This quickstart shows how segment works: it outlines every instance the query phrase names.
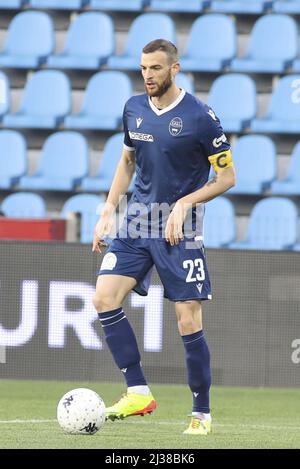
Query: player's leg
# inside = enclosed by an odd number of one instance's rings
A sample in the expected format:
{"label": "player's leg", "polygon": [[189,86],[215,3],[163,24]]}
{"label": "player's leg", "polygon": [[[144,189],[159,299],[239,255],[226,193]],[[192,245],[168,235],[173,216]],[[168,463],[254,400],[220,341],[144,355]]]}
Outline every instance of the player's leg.
{"label": "player's leg", "polygon": [[211,299],[211,287],[202,243],[193,243],[190,249],[190,244],[183,241],[173,246],[165,242],[152,242],[152,255],[159,275],[163,284],[166,297],[175,302],[179,331],[184,345],[188,375],[188,381],[193,397],[192,419],[190,427],[185,433],[205,435],[211,431],[209,400],[209,391],[211,382],[210,361],[209,349],[205,340],[202,328],[202,315],[201,300]]}
{"label": "player's leg", "polygon": [[[130,263],[135,262],[135,270],[134,272],[128,263],[128,255],[125,251],[124,244],[119,247],[117,241],[111,249],[115,248],[114,252],[110,251],[103,260],[96,286],[96,292],[93,301],[99,317],[107,344],[117,366],[123,373],[127,386],[127,392],[119,402],[113,406],[107,408],[107,417],[113,420],[116,418],[122,418],[133,415],[149,413],[155,409],[156,404],[148,386],[140,362],[141,359],[135,335],[122,307],[123,302],[128,294],[137,284],[137,278],[139,274],[136,269],[143,264],[139,254],[138,255],[140,263],[130,257]],[[130,275],[124,275],[124,265]]]}
{"label": "player's leg", "polygon": [[211,383],[210,354],[204,335],[202,327],[202,313],[201,302],[197,300],[187,300],[189,301],[176,302],[175,307],[178,323],[178,328],[184,344],[189,387],[192,392],[193,400],[192,416],[190,425],[184,434],[206,435],[211,432],[211,420],[209,402],[209,394]]}

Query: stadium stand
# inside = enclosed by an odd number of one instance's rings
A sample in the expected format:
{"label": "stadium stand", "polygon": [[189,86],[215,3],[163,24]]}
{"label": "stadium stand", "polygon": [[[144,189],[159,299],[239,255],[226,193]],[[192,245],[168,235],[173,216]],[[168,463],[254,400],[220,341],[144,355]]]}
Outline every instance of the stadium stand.
{"label": "stadium stand", "polygon": [[113,178],[115,170],[120,159],[121,153],[122,152],[124,136],[123,133],[118,133],[109,138],[106,143],[104,149],[97,175],[94,177],[85,177],[82,182],[81,186],[84,191],[98,192],[101,191],[109,191]]}
{"label": "stadium stand", "polygon": [[[107,192],[122,149],[121,119],[124,102],[133,94],[143,92],[143,83],[136,73],[140,67],[140,52],[145,43],[157,37],[168,38],[177,44],[183,71],[176,78],[177,84],[209,104],[219,117],[232,145],[237,174],[237,184],[229,193],[227,201],[233,204],[236,231],[232,240],[219,244],[228,247],[245,238],[252,207],[257,201],[257,196],[281,195],[295,199],[300,195],[298,175],[300,116],[300,63],[298,42],[299,36],[299,0],[228,0],[218,1],[136,0],[129,1],[97,0],[0,0],[1,18],[0,43],[0,57],[7,72],[0,72],[0,155],[10,155],[1,160],[0,166],[2,198],[7,190],[20,190],[28,177],[36,185],[47,140],[59,129],[80,129],[89,141],[84,174],[62,188],[51,189],[46,194],[47,207],[60,214],[66,199],[78,192]],[[52,44],[46,52],[40,52],[48,26],[40,30],[36,27],[27,28],[23,26],[12,36],[12,27],[21,18],[33,17],[44,17],[51,26]],[[107,156],[106,148],[114,138],[119,141],[119,149]],[[8,129],[20,129],[23,135]],[[34,40],[30,39],[30,33],[35,30]],[[100,18],[106,18],[100,29]],[[29,56],[27,46],[33,46]],[[22,153],[19,160],[12,160]]]}
{"label": "stadium stand", "polygon": [[19,179],[27,172],[27,147],[25,138],[18,132],[11,130],[0,130],[0,189],[9,189],[13,186],[18,183]]}
{"label": "stadium stand", "polygon": [[83,243],[91,243],[93,239],[93,235],[95,226],[99,218],[100,213],[104,203],[104,198],[96,195],[90,194],[78,194],[69,198],[65,203],[62,209],[61,214],[61,218],[67,218],[69,213],[75,213],[80,215],[80,241]]}
{"label": "stadium stand", "polygon": [[89,151],[86,139],[80,133],[69,131],[55,132],[47,138],[43,147],[40,164],[39,168],[36,173],[31,176],[25,176],[20,179],[20,187],[24,189],[36,190],[67,191],[73,190],[81,181],[83,177],[87,175],[89,162]]}
{"label": "stadium stand", "polygon": [[145,44],[146,44],[152,40],[162,37],[176,44],[176,38],[175,25],[172,19],[167,15],[163,13],[145,13],[136,17],[129,29],[125,47],[122,55],[118,56],[113,56],[108,59],[108,68],[117,69],[140,70],[140,57],[141,51]]}
{"label": "stadium stand", "polygon": [[199,13],[210,5],[210,0],[185,0],[184,2],[181,0],[151,0],[150,4],[150,8],[153,10],[164,11],[169,12],[192,13]]}
{"label": "stadium stand", "polygon": [[92,76],[87,86],[83,103],[80,114],[68,116],[65,120],[65,128],[87,129],[118,130],[122,122],[123,106],[132,94],[132,86],[129,77],[122,72],[118,71],[102,71]]}
{"label": "stadium stand", "polygon": [[79,9],[83,7],[89,3],[89,0],[29,0],[30,4],[31,7],[36,8],[46,9],[69,10],[74,10]]}
{"label": "stadium stand", "polygon": [[15,114],[9,114],[4,117],[4,125],[13,128],[45,128],[52,129],[57,127],[63,120],[66,114],[70,113],[71,105],[70,82],[66,75],[59,71],[43,70],[35,73],[28,81],[25,87],[22,100],[19,111]]}
{"label": "stadium stand", "polygon": [[125,0],[127,1],[119,0],[90,0],[90,5],[92,9],[108,10],[115,11],[113,10],[122,11],[134,11],[138,12],[140,11],[149,4],[149,0]]}
{"label": "stadium stand", "polygon": [[45,12],[26,11],[18,14],[14,17],[9,26],[5,43],[4,48],[0,54],[0,67],[11,68],[36,68],[44,63],[53,50],[54,46],[54,34],[52,20]]}
{"label": "stadium stand", "polygon": [[231,248],[240,249],[274,250],[287,249],[291,249],[296,243],[298,236],[298,214],[296,206],[292,201],[285,198],[275,197],[271,197],[259,201],[254,207],[250,216],[247,234],[244,240],[230,245]]}
{"label": "stadium stand", "polygon": [[205,204],[204,233],[204,243],[207,248],[221,248],[228,247],[229,244],[234,242],[236,238],[236,227],[234,206],[232,202],[224,196],[221,196],[212,200]]}
{"label": "stadium stand", "polygon": [[249,76],[241,74],[226,74],[228,75],[219,76],[213,83],[208,98],[208,103],[222,122],[223,129],[228,132],[239,132],[248,127],[251,121],[255,117],[256,111],[256,90],[255,83]]}
{"label": "stadium stand", "polygon": [[232,14],[261,14],[267,10],[271,8],[273,0],[252,0],[248,1],[242,0],[214,0],[211,4],[211,8],[213,11]]}
{"label": "stadium stand", "polygon": [[46,217],[46,205],[44,199],[39,195],[34,193],[22,192],[12,194],[8,195],[2,202],[1,206],[1,210],[6,217],[15,218],[42,218]]}
{"label": "stadium stand", "polygon": [[288,168],[288,172],[286,178],[282,180],[277,181],[277,180],[273,182],[271,188],[273,194],[290,195],[300,195],[300,142],[298,142],[293,150],[290,160]]}
{"label": "stadium stand", "polygon": [[283,133],[298,134],[300,131],[300,116],[299,95],[300,75],[289,75],[280,79],[272,95],[270,104],[266,115],[259,119],[253,119],[251,125],[251,130],[255,132],[276,133]]}
{"label": "stadium stand", "polygon": [[231,69],[235,71],[248,72],[277,73],[281,73],[285,70],[290,67],[298,52],[298,28],[295,20],[287,15],[266,15],[259,18],[254,25],[250,38],[248,50],[245,57],[234,59],[231,65]]}
{"label": "stadium stand", "polygon": [[[237,50],[236,31],[234,21],[228,16],[220,14],[208,14],[198,17],[193,24],[189,35],[186,49],[184,53],[180,58],[181,69],[184,71],[220,71],[231,62],[232,58],[235,57]],[[205,44],[205,47],[201,47],[201,44]]]}
{"label": "stadium stand", "polygon": [[10,86],[9,81],[7,77],[4,73],[0,71],[0,122],[2,118],[9,110],[10,106]]}
{"label": "stadium stand", "polygon": [[273,3],[273,11],[281,13],[294,14],[300,14],[300,4],[299,0],[278,0]]}
{"label": "stadium stand", "polygon": [[19,9],[23,6],[27,4],[29,0],[0,0],[0,9]]}
{"label": "stadium stand", "polygon": [[270,138],[266,136],[254,135],[247,135],[239,138],[233,147],[232,153],[236,171],[237,179],[236,185],[229,190],[229,194],[260,194],[269,188],[276,175],[276,149],[274,144]]}
{"label": "stadium stand", "polygon": [[115,46],[114,33],[114,27],[112,19],[106,14],[102,13],[87,12],[80,15],[71,23],[63,52],[60,54],[50,56],[47,61],[48,67],[57,68],[84,69],[97,69],[106,62],[109,56],[113,54]]}

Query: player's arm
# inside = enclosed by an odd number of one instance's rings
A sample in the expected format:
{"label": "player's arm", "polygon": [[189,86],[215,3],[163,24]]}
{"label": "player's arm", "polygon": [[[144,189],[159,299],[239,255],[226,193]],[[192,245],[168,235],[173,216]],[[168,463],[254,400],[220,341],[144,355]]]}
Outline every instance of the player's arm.
{"label": "player's arm", "polygon": [[104,246],[105,244],[103,238],[109,234],[113,225],[114,215],[116,209],[124,195],[126,194],[135,171],[135,152],[124,147],[123,151],[114,176],[113,182],[99,220],[95,227],[92,251],[101,252],[100,245]]}
{"label": "player's arm", "polygon": [[208,158],[215,172],[215,176],[211,179],[200,189],[187,195],[178,201],[183,204],[187,204],[193,207],[200,203],[205,203],[222,194],[235,185],[236,179],[235,171],[230,149],[229,149],[222,152],[212,155]]}
{"label": "player's arm", "polygon": [[170,242],[171,245],[178,244],[181,239],[183,239],[183,224],[189,209],[196,206],[197,204],[204,203],[222,194],[235,185],[235,172],[231,156],[230,149],[217,155],[213,155],[210,159],[215,171],[215,176],[211,179],[201,188],[183,197],[177,201],[169,217],[166,227],[165,234],[166,240]]}

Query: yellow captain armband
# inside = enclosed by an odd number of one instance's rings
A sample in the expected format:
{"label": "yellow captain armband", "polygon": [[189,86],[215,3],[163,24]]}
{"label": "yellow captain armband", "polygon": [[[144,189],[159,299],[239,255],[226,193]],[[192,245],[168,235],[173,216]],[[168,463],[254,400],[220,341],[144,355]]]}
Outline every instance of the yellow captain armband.
{"label": "yellow captain armband", "polygon": [[209,156],[208,159],[213,167],[213,168],[216,173],[221,170],[229,167],[233,167],[234,165],[231,154],[231,150],[228,150]]}

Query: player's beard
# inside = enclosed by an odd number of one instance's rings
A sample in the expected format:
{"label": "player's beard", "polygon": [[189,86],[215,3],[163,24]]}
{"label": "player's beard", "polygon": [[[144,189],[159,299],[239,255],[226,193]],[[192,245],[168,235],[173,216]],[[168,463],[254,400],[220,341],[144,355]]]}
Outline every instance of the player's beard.
{"label": "player's beard", "polygon": [[151,90],[150,93],[145,84],[145,88],[147,93],[150,97],[154,97],[161,98],[169,89],[172,85],[172,78],[171,71],[169,71],[167,76],[165,80],[159,85],[157,89],[152,92]]}

